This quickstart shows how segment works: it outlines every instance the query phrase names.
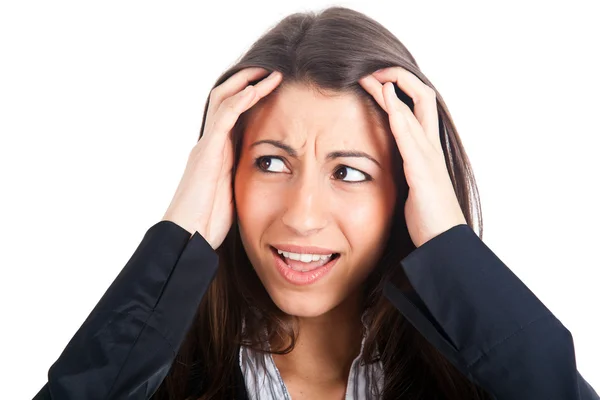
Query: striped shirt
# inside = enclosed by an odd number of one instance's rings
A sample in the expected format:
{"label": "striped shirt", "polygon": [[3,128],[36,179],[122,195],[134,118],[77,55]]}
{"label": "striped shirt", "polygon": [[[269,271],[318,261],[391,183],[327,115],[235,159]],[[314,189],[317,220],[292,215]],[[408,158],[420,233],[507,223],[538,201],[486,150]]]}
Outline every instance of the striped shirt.
{"label": "striped shirt", "polygon": [[[244,379],[249,399],[254,400],[291,400],[291,397],[283,381],[270,353],[262,353],[241,345],[239,355],[239,363]],[[363,318],[364,333],[359,354],[352,362],[349,374],[345,398],[347,400],[366,400],[375,399],[373,392],[376,385],[379,389],[380,394],[383,389],[383,367],[381,361],[373,364],[366,365],[360,362],[368,329],[368,326]]]}

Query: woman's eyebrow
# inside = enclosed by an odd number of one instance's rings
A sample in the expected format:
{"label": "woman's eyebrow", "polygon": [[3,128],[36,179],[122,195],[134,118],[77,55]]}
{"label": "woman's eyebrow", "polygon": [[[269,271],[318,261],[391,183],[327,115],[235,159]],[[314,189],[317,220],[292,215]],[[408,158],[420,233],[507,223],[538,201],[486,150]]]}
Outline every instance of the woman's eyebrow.
{"label": "woman's eyebrow", "polygon": [[[348,157],[365,158],[371,161],[376,164],[379,168],[383,169],[381,165],[375,158],[364,152],[355,150],[348,151],[334,151],[329,153],[325,159],[330,160],[337,158],[344,157]],[[287,152],[291,156],[297,158],[298,154],[296,150],[279,140],[266,139],[254,142],[249,148],[262,144],[270,144],[283,150]]]}

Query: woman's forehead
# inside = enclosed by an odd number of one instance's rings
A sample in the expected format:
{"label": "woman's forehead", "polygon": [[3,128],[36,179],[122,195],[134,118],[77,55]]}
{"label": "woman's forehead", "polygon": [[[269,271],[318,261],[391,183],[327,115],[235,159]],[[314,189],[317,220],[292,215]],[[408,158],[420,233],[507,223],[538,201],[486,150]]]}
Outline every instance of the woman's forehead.
{"label": "woman's forehead", "polygon": [[328,92],[324,94],[305,85],[289,84],[276,92],[268,95],[247,112],[244,136],[245,145],[250,145],[257,141],[268,139],[286,141],[291,147],[301,148],[308,143],[322,143],[325,147],[337,146],[359,148],[366,152],[368,148],[373,153],[381,155],[390,145],[389,133],[376,120],[377,116],[370,112],[367,103],[357,95],[350,92]]}

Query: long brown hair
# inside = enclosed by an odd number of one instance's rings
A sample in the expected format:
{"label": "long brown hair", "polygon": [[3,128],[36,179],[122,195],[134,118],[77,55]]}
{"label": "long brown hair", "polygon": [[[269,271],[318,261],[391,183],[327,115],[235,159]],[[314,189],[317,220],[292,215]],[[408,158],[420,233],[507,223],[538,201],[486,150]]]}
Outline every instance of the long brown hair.
{"label": "long brown hair", "polygon": [[[269,340],[287,338],[280,343],[291,343],[285,348],[273,348],[271,352],[282,354],[292,351],[296,338],[294,327],[274,304],[254,271],[241,243],[238,227],[235,220],[224,242],[216,251],[219,256],[218,271],[200,305],[194,322],[167,376],[153,399],[221,399],[234,397],[239,345],[243,344],[259,351],[268,351],[263,334],[266,330]],[[389,129],[388,116],[358,83],[358,79],[383,67],[400,66],[416,75],[427,85],[435,90],[405,46],[387,29],[362,13],[344,7],[331,7],[319,12],[295,13],[284,18],[256,41],[241,59],[220,76],[213,87],[217,87],[235,73],[247,67],[262,67],[270,71],[276,70],[283,73],[283,81],[275,90],[288,83],[301,83],[321,91],[355,94],[365,101],[371,110],[379,115],[379,121]],[[364,284],[365,310],[369,310],[371,321],[363,355],[365,363],[381,360],[384,368],[385,384],[381,399],[486,399],[491,398],[484,390],[466,378],[429,343],[382,294],[383,283],[388,279],[405,290],[412,289],[399,263],[415,248],[408,234],[403,213],[408,187],[403,173],[400,152],[394,148],[394,171],[398,193],[393,224],[385,252],[377,266]],[[471,166],[449,112],[442,98],[436,90],[440,132],[447,167],[457,197],[468,224],[472,229],[477,216],[480,238],[483,233],[479,196]],[[250,110],[240,117],[232,131],[235,158],[233,176],[239,160],[241,139]],[[411,99],[397,88],[397,94],[414,110]],[[205,121],[209,102],[207,97],[204,112]],[[247,325],[242,333],[242,319]],[[204,120],[200,130],[200,137],[204,129]]]}

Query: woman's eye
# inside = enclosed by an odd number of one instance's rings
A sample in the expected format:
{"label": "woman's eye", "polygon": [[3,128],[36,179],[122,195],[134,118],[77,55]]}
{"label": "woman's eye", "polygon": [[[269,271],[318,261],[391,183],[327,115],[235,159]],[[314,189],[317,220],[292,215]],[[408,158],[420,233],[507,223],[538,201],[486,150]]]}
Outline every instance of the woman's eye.
{"label": "woman's eye", "polygon": [[[350,180],[344,180],[347,182],[351,182],[358,183],[370,180],[370,178],[364,173],[360,171],[350,167],[346,166],[341,166],[334,174],[336,178],[344,178],[350,176]],[[350,172],[343,173],[345,170]],[[363,179],[360,178],[362,175]]]}
{"label": "woman's eye", "polygon": [[[282,172],[281,169],[286,167],[281,159],[277,157],[269,156],[262,156],[255,159],[255,163],[256,167],[263,171],[270,173]],[[268,168],[275,164],[275,168],[278,170],[273,171],[269,171]],[[274,164],[271,160],[275,160]]]}
{"label": "woman's eye", "polygon": [[[254,165],[261,171],[268,173],[274,173],[283,172],[286,168],[282,159],[275,156],[260,156],[255,159]],[[342,166],[336,170],[333,177],[349,183],[359,183],[371,180],[370,176],[356,169],[346,166]]]}

